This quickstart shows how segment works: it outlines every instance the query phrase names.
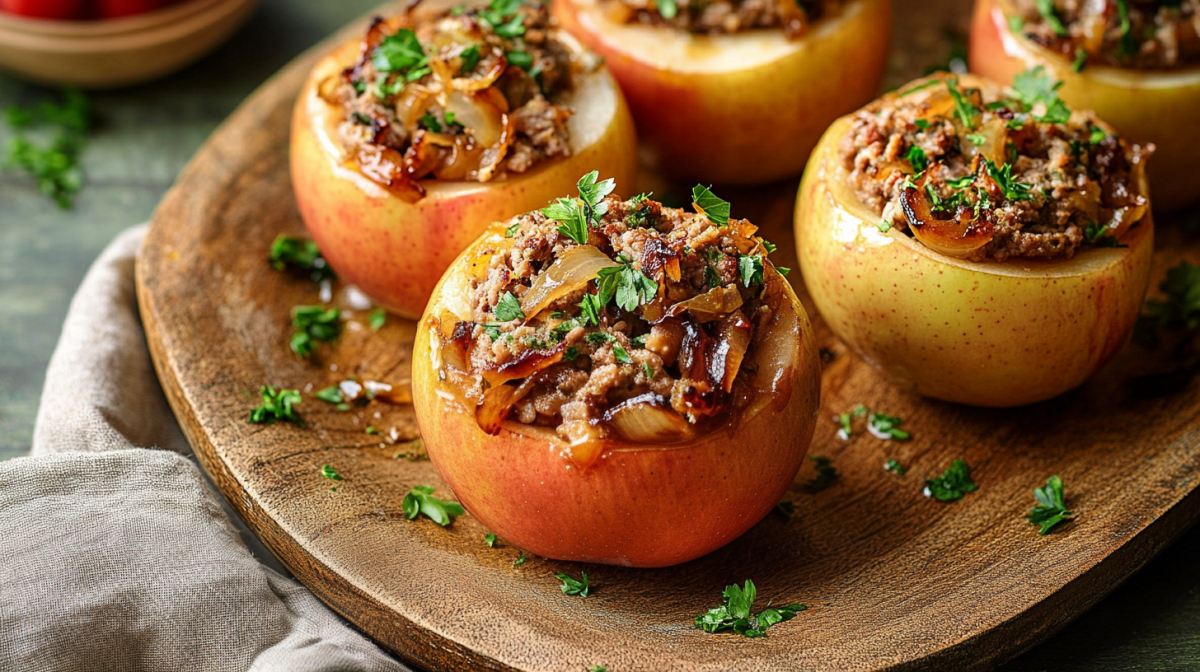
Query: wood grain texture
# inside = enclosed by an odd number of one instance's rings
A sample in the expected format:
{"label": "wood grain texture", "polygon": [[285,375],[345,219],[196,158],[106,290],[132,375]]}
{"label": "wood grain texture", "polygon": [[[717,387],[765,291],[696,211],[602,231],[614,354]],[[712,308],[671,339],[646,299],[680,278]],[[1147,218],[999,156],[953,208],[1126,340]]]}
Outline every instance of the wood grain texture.
{"label": "wood grain texture", "polygon": [[[811,454],[831,456],[842,474],[836,485],[816,495],[803,492],[804,471],[792,492],[793,518],[769,517],[735,543],[695,562],[663,571],[592,567],[536,559],[513,569],[517,549],[483,545],[484,530],[467,515],[447,529],[402,518],[399,499],[415,484],[441,485],[430,464],[392,458],[401,448],[362,431],[369,423],[400,442],[417,436],[410,408],[377,404],[342,414],[308,396],[301,408],[309,428],[247,425],[255,389],[264,383],[314,390],[351,375],[401,384],[406,381],[410,324],[394,319],[378,334],[365,328],[365,312],[357,312],[342,339],[311,365],[296,361],[286,349],[290,306],[316,302],[312,285],[276,274],[263,261],[271,240],[278,232],[300,233],[285,166],[289,108],[311,58],[292,65],[250,99],[205,146],[160,207],[139,261],[139,295],[151,347],[166,391],[207,472],[267,544],[320,597],[387,647],[431,669],[571,670],[601,663],[613,670],[988,669],[1054,632],[1146,562],[1200,514],[1194,473],[1200,458],[1196,387],[1154,400],[1133,397],[1126,382],[1149,355],[1131,346],[1100,377],[1061,399],[1026,409],[993,411],[930,402],[893,390],[822,330],[830,358],[824,374],[824,413],[829,416],[860,403],[904,417],[915,438],[902,445],[862,436],[841,443],[832,422],[819,428]],[[752,577],[764,598],[809,604],[812,609],[760,641],[699,633],[690,619],[718,601],[723,586]],[[730,193],[737,215],[752,218],[789,258],[792,184]],[[1030,492],[1054,472],[1062,475],[1079,521],[1041,539],[1024,517],[1033,502]],[[938,474],[957,456],[969,462],[981,490],[954,504],[939,504],[921,496],[921,479]],[[552,572],[587,570],[596,592],[586,600],[562,596]],[[1166,244],[1158,259],[1159,270],[1187,252],[1186,246]],[[335,493],[318,471],[328,462],[345,476]],[[890,456],[910,467],[902,478],[881,470]]]}

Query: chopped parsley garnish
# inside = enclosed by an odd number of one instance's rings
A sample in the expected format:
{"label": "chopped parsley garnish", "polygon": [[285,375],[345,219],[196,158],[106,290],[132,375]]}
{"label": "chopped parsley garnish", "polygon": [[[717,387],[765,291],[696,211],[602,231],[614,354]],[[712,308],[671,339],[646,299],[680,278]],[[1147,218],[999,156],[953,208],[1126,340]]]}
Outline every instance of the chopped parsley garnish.
{"label": "chopped parsley garnish", "polygon": [[372,53],[372,64],[379,73],[398,73],[407,81],[415,81],[430,73],[429,58],[412,29],[402,28],[394,34],[385,36]]}
{"label": "chopped parsley garnish", "polygon": [[697,184],[692,191],[693,207],[717,226],[724,226],[728,224],[730,212],[730,203],[719,198],[707,187]]}
{"label": "chopped parsley garnish", "polygon": [[513,568],[517,567],[526,563],[528,559],[523,552],[520,556],[513,561]]}
{"label": "chopped parsley garnish", "polygon": [[407,494],[402,502],[402,510],[407,519],[412,520],[419,515],[424,515],[443,527],[450,525],[456,516],[462,515],[466,512],[458,502],[446,501],[433,496],[434,488],[426,486],[414,486],[412,490]]}
{"label": "chopped parsley garnish", "polygon": [[914,145],[910,147],[906,157],[916,172],[923,172],[927,168],[929,163],[926,154],[921,148]]}
{"label": "chopped parsley garnish", "polygon": [[1181,328],[1189,330],[1200,329],[1200,264],[1192,264],[1185,261],[1167,270],[1165,278],[1160,284],[1159,289],[1166,296],[1166,300],[1155,299],[1147,300],[1145,306],[1145,313],[1139,317],[1134,334],[1137,342],[1155,348],[1159,343],[1159,330],[1165,328]]}
{"label": "chopped parsley garnish", "polygon": [[877,224],[878,230],[882,233],[887,233],[892,227],[892,223],[885,219],[881,219]]}
{"label": "chopped parsley garnish", "polygon": [[958,77],[952,77],[945,80],[946,85],[955,105],[956,112],[963,124],[968,129],[975,129],[974,117],[981,112],[958,87]]}
{"label": "chopped parsley garnish", "polygon": [[381,433],[377,428],[372,425],[368,425],[365,429],[365,433],[369,435],[380,435]]}
{"label": "chopped parsley garnish", "polygon": [[481,52],[478,44],[474,44],[460,52],[459,56],[462,61],[461,70],[462,73],[468,73],[474,71],[481,59]]}
{"label": "chopped parsley garnish", "polygon": [[582,316],[564,320],[551,329],[551,337],[557,341],[561,341],[565,336],[576,328],[581,327],[586,325],[586,321]]}
{"label": "chopped parsley garnish", "polygon": [[1086,241],[1090,243],[1096,243],[1109,228],[1108,224],[1099,225],[1095,222],[1089,222],[1084,229],[1084,236]]}
{"label": "chopped parsley garnish", "polygon": [[1019,33],[1023,30],[1025,22],[1022,17],[1015,15],[1011,15],[1006,18],[1011,32],[1015,33]]}
{"label": "chopped parsley garnish", "polygon": [[588,324],[598,326],[600,322],[600,312],[604,310],[604,304],[597,295],[586,294],[579,305],[581,309],[581,316],[584,320],[585,325]]}
{"label": "chopped parsley garnish", "polygon": [[922,119],[915,119],[913,122],[920,132],[928,129],[932,125],[929,121]]}
{"label": "chopped parsley garnish", "polygon": [[577,348],[573,346],[568,347],[563,356],[563,361],[568,361],[566,362],[574,361],[580,354]]}
{"label": "chopped parsley garnish", "polygon": [[[60,208],[67,209],[82,186],[84,175],[78,163],[78,157],[85,143],[85,135],[92,125],[91,105],[89,99],[77,89],[69,87],[59,90],[63,102],[44,101],[35,107],[8,106],[3,111],[6,122],[17,133],[9,142],[5,167],[23,171],[35,180],[38,190],[55,201]],[[22,131],[36,125],[55,127],[48,145],[40,145],[30,141]]]}
{"label": "chopped parsley garnish", "polygon": [[291,349],[302,358],[310,357],[314,349],[314,340],[327,342],[335,340],[341,331],[340,316],[340,310],[336,308],[325,308],[321,306],[298,306],[293,309],[293,325],[296,330],[290,342]]}
{"label": "chopped parsley garnish", "polygon": [[495,309],[496,318],[501,322],[508,322],[516,320],[524,320],[525,316],[523,312],[518,299],[510,292],[505,292],[499,299],[498,303]]}
{"label": "chopped parsley garnish", "polygon": [[900,464],[896,459],[888,459],[884,464],[884,470],[892,472],[898,475],[903,475],[906,473],[907,469]]}
{"label": "chopped parsley garnish", "polygon": [[496,544],[497,540],[497,535],[494,533],[489,533],[484,536],[484,541],[486,545],[490,548],[494,548]]}
{"label": "chopped parsley garnish", "polygon": [[765,239],[761,239],[762,244],[768,255],[773,253],[777,250],[777,246],[769,241]]}
{"label": "chopped parsley garnish", "polygon": [[419,123],[422,127],[435,133],[442,133],[443,128],[438,119],[427,111],[419,120]]}
{"label": "chopped parsley garnish", "polygon": [[985,166],[989,176],[993,179],[1003,192],[1006,198],[1011,201],[1032,200],[1034,196],[1030,195],[1030,185],[1019,181],[1011,175],[1012,164],[1005,164],[999,167],[989,159],[985,159]]}
{"label": "chopped parsley garnish", "polygon": [[1083,48],[1078,48],[1075,57],[1071,67],[1074,72],[1079,73],[1085,69],[1089,56],[1089,51]]}
{"label": "chopped parsley garnish", "polygon": [[1040,526],[1039,535],[1045,535],[1054,527],[1059,524],[1071,520],[1067,517],[1073,515],[1072,511],[1066,509],[1062,481],[1059,476],[1053,475],[1048,480],[1046,485],[1042,488],[1035,488],[1034,495],[1038,505],[1033,508],[1028,516],[1029,522]]}
{"label": "chopped parsley garnish", "polygon": [[263,403],[251,411],[248,422],[255,424],[273,424],[277,421],[286,422],[302,425],[301,421],[294,408],[295,405],[301,403],[302,398],[300,392],[294,389],[281,389],[277,391],[271,386],[265,385],[260,388],[260,394]]}
{"label": "chopped parsley garnish", "polygon": [[344,479],[330,464],[324,464],[321,470],[321,475],[326,478],[331,480],[340,481]]}
{"label": "chopped parsley garnish", "polygon": [[738,264],[739,274],[745,287],[764,284],[764,265],[762,255],[740,255],[738,258]]}
{"label": "chopped parsley garnish", "polygon": [[967,134],[966,137],[971,143],[978,147],[983,145],[987,139],[983,134]]}
{"label": "chopped parsley garnish", "polygon": [[947,185],[954,189],[963,189],[972,185],[975,180],[975,174],[969,174],[959,178],[946,180]]}
{"label": "chopped parsley garnish", "polygon": [[1127,0],[1116,0],[1120,25],[1121,37],[1119,44],[1119,52],[1123,55],[1133,55],[1137,53],[1139,47],[1138,42],[1132,31],[1132,26],[1129,15]]}
{"label": "chopped parsley garnish", "polygon": [[676,17],[678,12],[678,8],[676,0],[656,0],[655,4],[661,16],[667,19],[672,19]]}
{"label": "chopped parsley garnish", "polygon": [[508,238],[513,238],[520,232],[521,226],[520,222],[516,222],[511,225],[505,229],[505,236]]}
{"label": "chopped parsley garnish", "polygon": [[[1050,27],[1054,30],[1055,34],[1061,37],[1067,36],[1067,31],[1057,14],[1052,0],[1036,0],[1036,5],[1039,12]],[[1119,3],[1124,0],[1118,0]]]}
{"label": "chopped parsley garnish", "polygon": [[598,298],[599,307],[604,307],[614,296],[618,306],[629,312],[635,311],[639,305],[650,303],[657,296],[658,284],[632,265],[632,261],[622,256],[617,257],[618,266],[601,269],[597,274]]}
{"label": "chopped parsley garnish", "polygon": [[734,584],[727,587],[723,593],[723,602],[721,606],[712,608],[695,618],[695,628],[710,633],[730,631],[748,638],[758,638],[765,637],[768,629],[775,624],[792,619],[797,614],[807,609],[805,604],[795,604],[772,608],[769,601],[764,610],[756,614],[751,613],[756,596],[756,588],[752,581],[746,580],[744,588]]}
{"label": "chopped parsley garnish", "polygon": [[612,343],[616,341],[615,337],[609,334],[602,332],[593,332],[586,334],[585,339],[588,343],[598,346],[608,343]]}
{"label": "chopped parsley garnish", "polygon": [[899,427],[903,422],[901,418],[895,416],[891,416],[878,412],[872,412],[868,417],[867,427],[869,432],[877,438],[885,440],[899,440],[901,441],[910,439],[910,434],[906,431],[899,429]]}
{"label": "chopped parsley garnish", "polygon": [[817,474],[814,478],[809,480],[806,486],[806,491],[813,493],[819,492],[828,488],[837,478],[837,469],[833,467],[831,459],[825,456],[810,456],[810,460],[814,461]]}
{"label": "chopped parsley garnish", "polygon": [[269,256],[269,262],[273,268],[280,271],[289,270],[307,273],[312,281],[320,283],[335,278],[335,274],[321,254],[315,242],[308,239],[281,234],[275,238],[272,244]]}
{"label": "chopped parsley garnish", "polygon": [[631,344],[638,349],[644,349],[646,346],[646,341],[648,337],[648,334],[641,334],[643,335],[636,336],[630,339]]}
{"label": "chopped parsley garnish", "polygon": [[602,202],[615,188],[615,180],[611,178],[598,182],[598,171],[593,171],[580,178],[577,184],[579,199],[560,198],[542,211],[546,217],[560,222],[557,231],[581,245],[587,242],[589,224],[593,224],[607,212],[607,205]]}
{"label": "chopped parsley garnish", "polygon": [[501,37],[512,38],[519,37],[525,33],[524,18],[517,13],[523,0],[491,0],[486,9],[481,10],[478,15],[484,24],[491,27],[494,32]]}
{"label": "chopped parsley garnish", "polygon": [[1070,119],[1070,111],[1056,93],[1063,83],[1046,72],[1044,66],[1040,65],[1031,70],[1027,69],[1014,76],[1012,89],[1017,98],[1030,111],[1039,103],[1045,105],[1046,111],[1044,115],[1034,117],[1039,121],[1049,123],[1064,123]]}
{"label": "chopped parsley garnish", "polygon": [[619,344],[614,344],[613,349],[615,360],[620,364],[632,364],[632,360],[627,351]]}
{"label": "chopped parsley garnish", "polygon": [[848,440],[852,435],[852,419],[862,417],[868,413],[867,407],[859,403],[856,407],[849,412],[841,414],[835,418],[839,425],[839,429],[837,435],[841,440]]}
{"label": "chopped parsley garnish", "polygon": [[903,97],[922,90],[941,84],[941,80],[937,79],[933,79],[916,86],[915,86],[900,93],[898,97]]}
{"label": "chopped parsley garnish", "polygon": [[509,63],[524,70],[529,71],[530,67],[532,66],[533,60],[532,56],[527,52],[521,51],[511,51],[506,53],[506,57]]}
{"label": "chopped parsley garnish", "polygon": [[1102,128],[1096,127],[1092,127],[1090,131],[1089,144],[1094,145],[1101,143],[1107,137],[1107,133]]}
{"label": "chopped parsley garnish", "polygon": [[643,362],[643,371],[645,376],[648,380],[654,378],[654,370],[652,366],[647,362]]}
{"label": "chopped parsley garnish", "polygon": [[608,672],[607,667],[600,665],[593,665],[589,667],[588,672]]}
{"label": "chopped parsley garnish", "polygon": [[932,497],[944,502],[954,501],[960,499],[967,493],[975,491],[978,486],[970,477],[968,466],[962,459],[956,459],[952,464],[940,477],[932,479],[926,479],[924,493],[928,497]]}
{"label": "chopped parsley garnish", "polygon": [[577,595],[583,598],[588,597],[589,591],[589,581],[586,572],[581,572],[581,579],[577,580],[567,574],[559,572],[554,575],[561,583],[560,589],[564,595]]}
{"label": "chopped parsley garnish", "polygon": [[345,403],[345,397],[339,386],[334,385],[317,391],[314,395],[317,399],[327,403],[336,405]]}
{"label": "chopped parsley garnish", "polygon": [[387,311],[383,308],[375,308],[368,314],[368,324],[373,331],[377,331],[385,326],[387,318]]}

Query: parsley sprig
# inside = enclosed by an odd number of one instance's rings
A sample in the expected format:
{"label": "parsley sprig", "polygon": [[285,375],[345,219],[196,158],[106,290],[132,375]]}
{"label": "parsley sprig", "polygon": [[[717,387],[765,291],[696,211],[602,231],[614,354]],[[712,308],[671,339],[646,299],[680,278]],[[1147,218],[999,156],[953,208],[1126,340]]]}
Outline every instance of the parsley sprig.
{"label": "parsley sprig", "polygon": [[542,211],[544,215],[550,219],[560,222],[557,231],[581,245],[587,243],[589,226],[595,226],[598,221],[607,211],[607,204],[602,202],[615,188],[615,180],[611,178],[600,182],[598,171],[593,171],[580,178],[577,184],[579,195],[578,199],[560,198]]}
{"label": "parsley sprig", "polygon": [[302,398],[300,392],[294,389],[282,389],[276,390],[268,385],[263,385],[260,389],[260,395],[263,403],[251,411],[248,422],[255,424],[273,424],[277,421],[288,422],[303,425],[294,407],[301,402]]}
{"label": "parsley sprig", "polygon": [[928,497],[932,497],[944,502],[954,501],[962,498],[965,494],[975,491],[978,486],[971,478],[967,464],[961,459],[956,459],[946,471],[939,477],[932,479],[926,479],[924,493]]}
{"label": "parsley sprig", "polygon": [[312,355],[315,347],[314,340],[327,342],[335,340],[341,331],[341,314],[339,309],[316,305],[312,306],[298,306],[293,309],[293,325],[296,330],[291,339],[290,344],[291,349],[299,356],[306,359]]}
{"label": "parsley sprig", "polygon": [[718,197],[707,187],[697,184],[693,189],[692,193],[693,205],[696,210],[718,226],[727,226],[730,216],[730,203]]}
{"label": "parsley sprig", "polygon": [[968,129],[975,129],[975,124],[974,119],[976,115],[981,114],[981,110],[973,104],[966,94],[959,87],[959,81],[957,77],[950,77],[945,80],[946,85],[955,105],[956,112],[963,124]]}
{"label": "parsley sprig", "polygon": [[291,271],[307,275],[314,282],[318,283],[335,278],[336,275],[321,254],[315,242],[308,239],[280,234],[273,241],[268,259],[273,269],[281,271]]}
{"label": "parsley sprig", "polygon": [[1066,509],[1063,484],[1059,476],[1053,475],[1048,480],[1046,485],[1042,488],[1035,488],[1034,493],[1035,498],[1038,503],[1031,511],[1028,518],[1031,523],[1040,526],[1039,535],[1046,535],[1053,528],[1061,523],[1071,520],[1068,516],[1072,516],[1073,512]]}
{"label": "parsley sprig", "polygon": [[[84,174],[78,164],[78,158],[84,146],[85,135],[92,125],[91,105],[87,97],[76,88],[63,88],[59,93],[62,102],[44,101],[32,107],[9,106],[3,110],[8,126],[17,133],[9,142],[6,161],[3,167],[24,172],[35,180],[38,190],[52,199],[63,210],[71,207],[75,196],[82,186]],[[36,126],[49,127],[51,133],[47,144],[40,144],[30,139],[26,131]]]}
{"label": "parsley sprig", "polygon": [[445,527],[451,524],[456,516],[464,515],[465,511],[458,502],[443,500],[433,496],[434,488],[427,486],[419,485],[412,488],[402,502],[402,509],[406,519],[413,520],[419,515],[424,515],[439,525]]}
{"label": "parsley sprig", "polygon": [[[658,284],[632,265],[632,261],[620,254],[616,259],[618,266],[601,269],[598,273],[597,283],[598,293],[593,308],[602,308],[608,304],[614,297],[618,306],[627,311],[635,311],[640,305],[652,302],[657,295]],[[594,315],[585,307],[585,315],[598,324],[598,312]]]}
{"label": "parsley sprig", "polygon": [[406,81],[415,81],[430,73],[429,58],[413,30],[403,27],[394,34],[386,36],[376,47],[372,53],[372,64],[377,71],[384,74],[397,73]]}
{"label": "parsley sprig", "polygon": [[559,572],[555,573],[555,577],[561,582],[560,588],[563,594],[571,596],[577,595],[583,598],[588,597],[590,587],[588,578],[586,572],[581,572],[581,579],[577,580],[567,574]]}
{"label": "parsley sprig", "polygon": [[1017,99],[1031,112],[1036,105],[1043,104],[1046,110],[1042,116],[1033,116],[1037,121],[1049,123],[1066,123],[1070,118],[1071,112],[1059,97],[1058,90],[1063,84],[1045,71],[1044,66],[1039,65],[1031,70],[1027,69],[1014,76],[1012,90]]}
{"label": "parsley sprig", "polygon": [[748,638],[758,638],[765,637],[769,628],[774,625],[794,618],[796,614],[807,609],[805,604],[794,604],[772,608],[769,602],[764,610],[756,614],[751,612],[756,596],[756,587],[752,581],[746,580],[744,588],[734,584],[726,587],[723,593],[723,602],[721,606],[714,607],[695,618],[695,628],[710,633],[730,631]]}

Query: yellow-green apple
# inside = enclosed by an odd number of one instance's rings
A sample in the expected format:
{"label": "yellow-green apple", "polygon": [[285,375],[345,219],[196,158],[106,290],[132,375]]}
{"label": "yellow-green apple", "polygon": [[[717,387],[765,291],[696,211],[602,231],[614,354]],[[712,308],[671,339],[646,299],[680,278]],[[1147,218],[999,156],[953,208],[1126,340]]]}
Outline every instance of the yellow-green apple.
{"label": "yellow-green apple", "polygon": [[[926,396],[979,406],[1012,407],[1049,399],[1080,385],[1117,352],[1133,328],[1147,286],[1152,257],[1153,225],[1150,210],[1118,240],[1124,247],[1088,248],[1068,260],[1016,259],[974,262],[937,253],[898,229],[880,230],[880,215],[859,200],[838,153],[838,144],[851,126],[850,116],[834,122],[814,151],[800,187],[794,219],[798,256],[804,281],[817,308],[833,332],[865,360],[897,383]],[[979,79],[965,76],[963,86],[981,86]],[[1145,176],[1141,175],[1140,193],[1146,193]]]}
{"label": "yellow-green apple", "polygon": [[1194,148],[1200,145],[1200,66],[1168,71],[1152,71],[1088,65],[1077,73],[1071,60],[1034,42],[1011,28],[1007,17],[1015,15],[1009,0],[977,0],[972,23],[969,56],[971,71],[1009,86],[1017,73],[1040,66],[1063,83],[1058,95],[1071,107],[1092,110],[1130,141],[1155,143],[1157,150],[1147,169],[1155,207],[1160,213],[1174,211],[1200,197],[1200,180],[1195,179]]}
{"label": "yellow-green apple", "polygon": [[891,27],[891,0],[850,0],[840,15],[818,21],[807,35],[788,40],[781,29],[762,29],[722,35],[693,34],[665,26],[616,23],[606,15],[598,0],[556,0],[551,8],[563,28],[576,36],[587,48],[604,57],[628,99],[645,149],[652,153],[652,162],[668,173],[683,179],[734,184],[760,184],[799,174],[821,133],[835,118],[870,101],[877,92],[885,70]]}
{"label": "yellow-green apple", "polygon": [[456,389],[445,337],[459,320],[470,320],[470,284],[476,268],[485,267],[492,251],[507,244],[503,225],[497,225],[455,261],[435,290],[417,331],[412,372],[415,410],[430,459],[466,510],[506,541],[539,555],[559,559],[643,567],[671,566],[701,556],[738,537],[772,510],[795,477],[813,435],[819,403],[820,366],[811,324],[787,282],[772,270],[768,275],[780,298],[774,316],[757,334],[746,355],[756,363],[756,371],[739,374],[751,376],[745,404],[729,411],[733,416],[717,429],[680,443],[634,443],[613,438],[585,445],[567,445],[553,429],[506,420],[496,436],[484,432],[477,422],[475,405]]}
{"label": "yellow-green apple", "polygon": [[[572,156],[544,162],[523,173],[512,173],[488,182],[422,180],[427,195],[412,203],[364,175],[341,142],[336,127],[345,119],[345,111],[319,95],[320,84],[353,64],[360,55],[360,40],[342,46],[322,59],[309,76],[294,109],[291,143],[291,174],[300,214],[323,255],[338,274],[394,313],[414,319],[420,315],[434,287],[452,260],[492,222],[545,206],[553,198],[569,192],[579,177],[592,169],[630,185],[635,177],[637,144],[634,125],[623,96],[609,72],[604,67],[578,77],[575,90],[558,101],[575,111],[568,122]],[[564,41],[578,50],[578,45],[564,35]]]}

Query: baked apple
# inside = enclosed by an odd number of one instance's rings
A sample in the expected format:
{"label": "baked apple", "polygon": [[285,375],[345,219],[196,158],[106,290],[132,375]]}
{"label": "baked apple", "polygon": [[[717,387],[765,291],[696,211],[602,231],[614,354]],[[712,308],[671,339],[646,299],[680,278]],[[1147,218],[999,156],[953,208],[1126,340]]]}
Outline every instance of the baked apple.
{"label": "baked apple", "polygon": [[800,174],[817,139],[832,120],[868,102],[878,91],[885,69],[891,26],[890,0],[835,0],[760,2],[752,0],[706,0],[688,3],[664,0],[557,0],[552,7],[561,24],[588,48],[603,56],[629,101],[643,143],[657,167],[679,178],[734,184],[757,184]]}
{"label": "baked apple", "polygon": [[375,20],[364,39],[345,44],[321,60],[312,72],[296,104],[292,128],[291,171],[300,214],[325,257],[339,275],[394,312],[414,319],[420,315],[436,282],[454,258],[492,222],[540,207],[570,189],[579,175],[595,167],[630,181],[636,168],[636,136],[628,108],[611,75],[571,37],[559,32],[544,6],[512,0],[495,0],[485,7]]}
{"label": "baked apple", "polygon": [[1091,112],[1070,110],[1054,94],[1054,81],[1041,70],[1020,75],[1015,88],[1007,90],[980,77],[939,74],[909,85],[834,123],[815,150],[800,187],[795,223],[802,275],[817,307],[833,331],[865,360],[899,383],[930,397],[981,406],[1008,407],[1046,400],[1080,385],[1120,348],[1133,327],[1147,285],[1153,246],[1153,229],[1144,164],[1154,147],[1127,143]]}
{"label": "baked apple", "polygon": [[772,248],[747,220],[728,219],[729,205],[698,187],[699,214],[665,207],[644,197],[625,200],[609,196],[614,184],[591,173],[580,182],[580,196],[493,226],[455,261],[438,286],[418,327],[413,359],[415,409],[430,459],[466,509],[509,543],[550,558],[644,567],[669,566],[701,556],[736,538],[769,513],[795,477],[811,440],[818,410],[820,365],[810,322],[789,285],[767,257]]}
{"label": "baked apple", "polygon": [[1059,95],[1071,107],[1092,110],[1130,140],[1153,143],[1159,148],[1148,170],[1156,209],[1161,213],[1177,210],[1200,196],[1200,182],[1194,177],[1194,147],[1200,145],[1200,43],[1200,4],[1192,0],[1169,2],[1158,0],[1093,0],[1086,2],[1036,2],[1032,0],[977,0],[971,33],[970,64],[971,71],[1008,85],[1018,73],[1040,65],[1063,83]]}

